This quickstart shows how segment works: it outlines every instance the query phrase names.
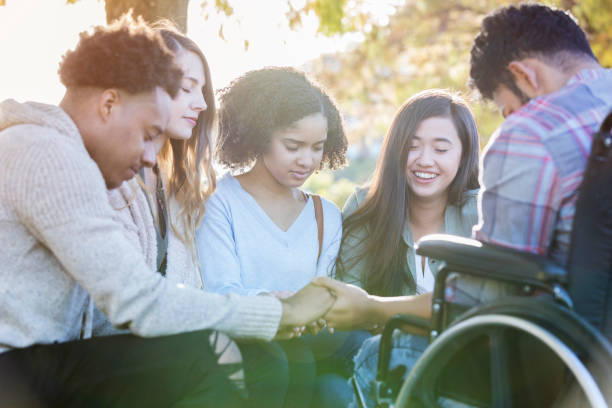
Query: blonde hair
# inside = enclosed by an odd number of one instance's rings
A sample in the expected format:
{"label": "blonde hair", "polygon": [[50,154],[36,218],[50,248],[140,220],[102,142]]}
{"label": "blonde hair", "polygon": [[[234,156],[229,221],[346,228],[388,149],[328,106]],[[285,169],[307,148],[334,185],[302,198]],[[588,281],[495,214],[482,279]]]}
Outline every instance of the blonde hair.
{"label": "blonde hair", "polygon": [[[165,185],[167,202],[169,209],[172,198],[177,202],[179,210],[176,218],[169,216],[170,227],[176,235],[190,251],[195,264],[198,265],[195,243],[195,231],[202,221],[205,211],[205,203],[216,188],[216,180],[214,170],[212,166],[212,149],[211,145],[212,129],[216,114],[216,108],[209,67],[204,55],[198,46],[191,40],[166,23],[163,27],[158,29],[167,47],[176,54],[183,52],[192,52],[200,58],[204,69],[205,85],[202,91],[207,108],[198,115],[197,123],[193,130],[192,135],[188,140],[180,140],[168,139],[157,156],[161,176]],[[175,218],[182,226],[175,225]]]}

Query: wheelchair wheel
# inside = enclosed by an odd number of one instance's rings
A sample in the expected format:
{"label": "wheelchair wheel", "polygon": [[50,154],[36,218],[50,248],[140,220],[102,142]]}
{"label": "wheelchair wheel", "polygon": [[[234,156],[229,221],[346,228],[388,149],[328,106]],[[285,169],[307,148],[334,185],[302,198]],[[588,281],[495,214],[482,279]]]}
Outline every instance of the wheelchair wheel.
{"label": "wheelchair wheel", "polygon": [[611,402],[610,395],[601,394],[612,392],[612,349],[603,336],[572,312],[549,301],[530,298],[508,298],[472,309],[461,316],[432,343],[414,366],[400,391],[395,407],[419,406],[428,407],[531,407],[566,406],[569,400],[576,406],[606,407],[606,401]]}

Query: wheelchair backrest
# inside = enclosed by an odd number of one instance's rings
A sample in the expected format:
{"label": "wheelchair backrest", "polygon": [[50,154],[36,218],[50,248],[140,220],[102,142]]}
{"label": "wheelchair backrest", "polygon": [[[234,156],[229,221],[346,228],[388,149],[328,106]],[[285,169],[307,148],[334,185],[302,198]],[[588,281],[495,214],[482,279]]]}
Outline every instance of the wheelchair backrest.
{"label": "wheelchair backrest", "polygon": [[612,340],[612,136],[610,132],[612,127],[612,111],[604,121],[599,131],[594,135],[592,148],[579,192],[573,225],[570,252],[567,268],[569,275],[569,290],[574,303],[576,312],[601,331],[607,338]]}

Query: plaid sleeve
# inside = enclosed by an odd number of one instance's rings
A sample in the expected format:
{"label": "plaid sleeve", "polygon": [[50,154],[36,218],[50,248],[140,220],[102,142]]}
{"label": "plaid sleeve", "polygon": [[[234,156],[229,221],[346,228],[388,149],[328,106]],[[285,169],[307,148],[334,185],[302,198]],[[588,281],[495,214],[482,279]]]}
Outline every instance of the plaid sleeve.
{"label": "plaid sleeve", "polygon": [[475,236],[478,240],[539,254],[546,254],[552,240],[557,216],[561,204],[560,193],[561,181],[555,164],[549,152],[536,131],[531,131],[525,126],[516,126],[500,130],[484,153],[481,180],[482,187],[479,199],[479,207],[480,223],[475,228]]}

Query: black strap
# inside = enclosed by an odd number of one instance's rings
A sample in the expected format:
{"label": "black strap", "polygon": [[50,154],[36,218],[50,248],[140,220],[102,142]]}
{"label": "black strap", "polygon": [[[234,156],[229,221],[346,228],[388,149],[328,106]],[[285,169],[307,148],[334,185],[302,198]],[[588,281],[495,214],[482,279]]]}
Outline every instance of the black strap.
{"label": "black strap", "polygon": [[[158,222],[155,226],[157,249],[157,258],[156,263],[158,272],[164,276],[165,276],[167,267],[167,259],[168,239],[167,234],[168,214],[163,186],[157,165],[154,165],[153,171],[157,179],[155,191],[153,191],[155,204],[157,207]],[[154,215],[152,205],[154,204],[147,200],[152,216]],[[145,180],[144,168],[140,172],[140,177]]]}

